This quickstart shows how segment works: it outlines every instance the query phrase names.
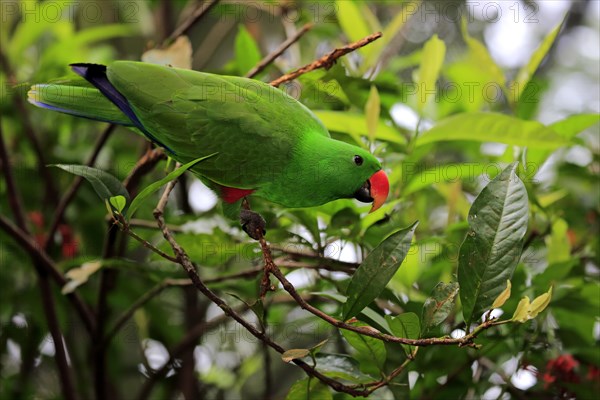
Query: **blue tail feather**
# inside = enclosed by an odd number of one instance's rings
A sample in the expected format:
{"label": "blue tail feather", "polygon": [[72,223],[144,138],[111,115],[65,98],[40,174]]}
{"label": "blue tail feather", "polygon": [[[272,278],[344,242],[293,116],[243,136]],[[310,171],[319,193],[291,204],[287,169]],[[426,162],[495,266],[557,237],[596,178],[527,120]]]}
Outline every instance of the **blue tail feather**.
{"label": "blue tail feather", "polygon": [[133,125],[146,135],[150,140],[174,154],[174,152],[149,132],[146,129],[138,118],[134,111],[127,100],[112,84],[108,79],[106,72],[106,66],[98,64],[84,63],[69,64],[73,71],[84,78],[97,88],[102,94],[112,102],[132,121]]}

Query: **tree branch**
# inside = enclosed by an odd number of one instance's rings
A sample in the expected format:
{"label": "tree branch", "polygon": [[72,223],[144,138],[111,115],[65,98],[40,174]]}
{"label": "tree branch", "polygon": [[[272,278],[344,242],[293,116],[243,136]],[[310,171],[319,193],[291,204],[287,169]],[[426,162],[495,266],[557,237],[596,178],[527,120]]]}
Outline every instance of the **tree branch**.
{"label": "tree branch", "polygon": [[315,25],[311,23],[306,24],[290,38],[280,44],[280,46],[271,53],[264,58],[244,76],[248,78],[252,78],[261,72],[292,45],[296,42],[307,32]]}
{"label": "tree branch", "polygon": [[197,22],[205,15],[215,6],[218,4],[219,0],[212,0],[207,4],[204,2],[200,3],[190,16],[172,32],[169,36],[163,43],[167,44],[174,40],[178,37],[186,33]]}
{"label": "tree branch", "polygon": [[[176,181],[171,181],[167,185],[154,212],[154,216],[163,234],[164,238],[168,241],[177,257],[179,263],[184,269],[196,288],[210,300],[222,309],[225,314],[233,319],[240,324],[255,337],[281,354],[285,353],[285,349],[271,339],[266,333],[259,330],[233,310],[231,307],[206,286],[197,273],[195,268],[184,249],[177,243],[166,226],[163,215],[164,209],[168,199],[169,194],[175,185]],[[293,362],[305,371],[309,375],[317,378],[337,391],[349,393],[356,396],[367,394],[367,390],[359,390],[351,388],[321,373],[301,360],[293,360]]]}
{"label": "tree branch", "polygon": [[142,307],[166,288],[176,286],[187,286],[191,285],[191,281],[188,279],[165,279],[145,293],[135,302],[119,317],[117,319],[112,328],[109,329],[104,339],[106,343],[110,342],[118,332],[133,315],[138,309]]}
{"label": "tree branch", "polygon": [[382,36],[381,31],[370,35],[360,40],[340,48],[337,48],[319,59],[296,70],[286,74],[270,82],[270,85],[277,87],[283,83],[293,80],[300,76],[316,69],[323,68],[327,69],[331,68],[337,59],[345,55],[378,39]]}
{"label": "tree branch", "polygon": [[[62,393],[67,400],[76,400],[77,396],[73,383],[70,368],[67,361],[66,351],[55,308],[55,301],[48,276],[51,271],[57,277],[64,279],[51,262],[42,262],[39,256],[44,253],[29,250],[37,274],[41,295],[41,301],[49,330],[54,343],[55,357]],[[4,217],[0,215],[0,225],[6,230],[11,230],[21,236],[25,243],[30,244],[33,249],[37,246],[31,244],[32,240],[27,227],[24,213],[21,203],[21,196],[15,184],[10,163],[2,132],[0,129],[0,159],[2,159],[3,171],[5,177],[13,211],[18,227],[14,227],[9,221],[5,221]]]}

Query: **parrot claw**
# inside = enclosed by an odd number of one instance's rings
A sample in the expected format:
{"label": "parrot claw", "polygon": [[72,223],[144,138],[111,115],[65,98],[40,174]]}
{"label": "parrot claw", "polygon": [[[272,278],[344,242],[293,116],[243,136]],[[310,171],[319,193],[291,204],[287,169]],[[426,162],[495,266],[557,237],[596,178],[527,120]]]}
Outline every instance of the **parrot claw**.
{"label": "parrot claw", "polygon": [[266,233],[265,226],[266,228],[266,222],[263,217],[259,214],[255,212],[248,209],[242,209],[240,212],[240,221],[242,225],[242,229],[254,240],[259,240],[260,236],[264,236]]}

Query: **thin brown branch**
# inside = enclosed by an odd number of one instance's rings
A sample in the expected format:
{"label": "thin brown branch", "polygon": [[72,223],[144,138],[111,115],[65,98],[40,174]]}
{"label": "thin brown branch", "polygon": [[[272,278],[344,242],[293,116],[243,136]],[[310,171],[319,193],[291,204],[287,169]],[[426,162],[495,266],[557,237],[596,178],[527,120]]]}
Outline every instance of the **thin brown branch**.
{"label": "thin brown branch", "polygon": [[172,262],[177,263],[177,259],[169,255],[138,235],[131,229],[129,225],[124,219],[122,215],[119,214],[117,222],[121,230],[137,241],[141,243],[145,247],[167,260]]}
{"label": "thin brown branch", "polygon": [[323,68],[327,69],[331,68],[337,59],[366,45],[378,39],[382,36],[382,32],[377,32],[348,45],[335,49],[319,59],[296,70],[286,74],[270,82],[270,85],[277,87],[283,83],[293,80],[300,76],[316,69]]}
{"label": "thin brown branch", "polygon": [[[130,227],[147,229],[156,230],[158,229],[155,223],[152,221],[141,219],[131,218],[128,222]],[[183,231],[181,227],[173,224],[167,224],[169,230],[173,232],[181,232]]]}
{"label": "thin brown branch", "polygon": [[[106,326],[110,312],[108,297],[115,285],[118,275],[118,271],[111,269],[105,269],[101,271],[97,305],[97,316],[96,329],[94,333],[94,346],[93,350],[94,362],[94,385],[96,397],[99,399],[120,397],[113,391],[117,388],[109,382],[107,371],[107,351],[108,343],[104,340]],[[159,161],[166,157],[161,149],[148,149],[138,161],[124,181],[123,184],[130,194],[135,193],[143,176],[152,171]],[[119,235],[119,230],[110,223],[106,238],[102,258],[105,259],[119,256],[121,251],[125,249],[125,235]],[[119,240],[121,245],[117,247]]]}
{"label": "thin brown branch", "polygon": [[307,32],[315,25],[311,23],[306,24],[298,31],[292,36],[282,43],[281,42],[280,46],[271,53],[264,58],[245,75],[248,78],[252,78],[257,75],[261,72],[292,45],[296,42]]}
{"label": "thin brown branch", "polygon": [[[224,301],[211,290],[206,285],[199,276],[193,264],[185,251],[175,240],[166,226],[163,215],[164,209],[170,193],[175,185],[175,181],[171,181],[166,187],[154,212],[154,215],[165,239],[169,242],[179,262],[192,281],[197,290],[204,294],[207,298],[222,309],[225,314],[233,319],[240,324],[251,334],[282,355],[285,349],[271,339],[265,332],[258,329],[248,321],[242,317],[236,312]],[[331,378],[324,375],[306,363],[301,360],[293,360],[293,362],[301,368],[308,374],[318,379],[331,387],[335,390],[348,393],[355,396],[368,394],[368,390],[360,390],[351,388]]]}
{"label": "thin brown branch", "polygon": [[[58,286],[63,287],[67,282],[66,278],[62,275],[53,261],[33,239],[2,215],[0,215],[0,228],[7,232],[39,265],[46,270],[48,274],[52,277]],[[75,291],[66,296],[73,304],[85,327],[89,333],[93,332],[95,323],[93,313]]]}
{"label": "thin brown branch", "polygon": [[[59,225],[63,219],[65,211],[83,182],[83,177],[77,176],[60,200],[56,208],[51,225],[47,231],[46,239],[44,247],[47,252],[52,243],[54,235]],[[90,156],[85,165],[92,167],[94,165],[101,150],[117,126],[113,124],[109,124],[104,130],[98,139]]]}
{"label": "thin brown branch", "polygon": [[105,336],[105,340],[107,343],[111,341],[118,332],[127,322],[133,315],[136,311],[142,307],[165,289],[174,286],[187,286],[191,285],[191,281],[188,279],[165,279],[145,293],[137,300],[124,312],[117,319],[112,328],[110,328]]}
{"label": "thin brown branch", "polygon": [[386,334],[369,327],[354,326],[330,316],[318,309],[307,303],[283,274],[279,268],[271,260],[269,263],[270,253],[269,247],[259,231],[261,246],[264,252],[265,262],[269,262],[268,269],[281,283],[283,287],[294,299],[300,307],[338,328],[349,330],[387,342],[403,344],[422,347],[434,345],[452,345],[476,347],[473,341],[480,332],[492,326],[499,325],[510,321],[498,321],[493,319],[486,321],[479,326],[472,332],[461,338],[433,338],[415,339],[401,338]]}
{"label": "thin brown branch", "polygon": [[40,251],[35,251],[37,246],[32,243],[32,239],[26,224],[24,212],[21,203],[21,196],[15,183],[10,162],[5,145],[2,131],[0,131],[0,158],[3,164],[3,171],[7,184],[7,188],[17,226],[13,225],[0,214],[0,224],[2,228],[15,234],[22,240],[24,244],[29,244],[32,251],[29,251],[38,277],[38,281],[41,294],[41,301],[50,334],[54,342],[55,354],[55,360],[63,396],[68,400],[74,400],[78,398],[73,381],[70,367],[67,361],[66,351],[56,312],[54,296],[50,285],[49,274],[53,273],[55,278],[64,278],[49,259],[43,261],[41,255],[46,255]]}
{"label": "thin brown branch", "polygon": [[167,44],[174,40],[178,37],[186,33],[195,24],[204,16],[208,14],[211,9],[218,4],[219,0],[212,0],[209,2],[205,2],[199,3],[197,7],[187,19],[175,29],[163,43]]}

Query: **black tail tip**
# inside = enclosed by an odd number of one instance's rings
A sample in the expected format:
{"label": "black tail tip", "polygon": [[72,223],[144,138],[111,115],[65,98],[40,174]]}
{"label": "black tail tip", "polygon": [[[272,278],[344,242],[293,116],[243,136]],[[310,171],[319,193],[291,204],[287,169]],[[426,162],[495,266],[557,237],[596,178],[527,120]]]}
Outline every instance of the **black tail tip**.
{"label": "black tail tip", "polygon": [[76,73],[81,76],[85,78],[91,75],[95,75],[99,73],[103,75],[106,73],[106,67],[105,65],[89,63],[74,63],[70,65],[71,69]]}

